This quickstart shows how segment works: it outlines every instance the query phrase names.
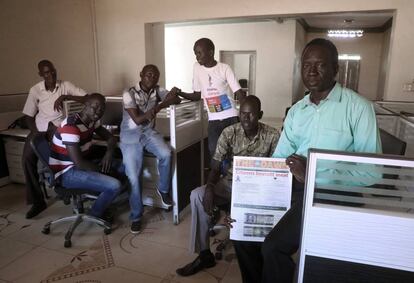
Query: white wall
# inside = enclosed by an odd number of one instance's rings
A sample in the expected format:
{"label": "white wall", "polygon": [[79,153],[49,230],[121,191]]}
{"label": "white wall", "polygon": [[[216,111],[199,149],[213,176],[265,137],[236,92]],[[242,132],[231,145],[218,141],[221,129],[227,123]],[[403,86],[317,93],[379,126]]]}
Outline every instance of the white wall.
{"label": "white wall", "polygon": [[38,76],[37,63],[43,59],[51,59],[57,69],[59,78],[71,81],[76,85],[88,91],[97,89],[97,80],[95,68],[95,51],[93,29],[93,9],[91,1],[77,0],[62,0],[58,1],[42,0],[35,1],[11,0],[1,0],[0,5],[0,65],[2,69],[0,79],[0,94],[28,92],[29,88],[42,79]]}
{"label": "white wall", "polygon": [[396,16],[392,27],[393,35],[391,40],[389,72],[385,87],[386,99],[403,100],[414,100],[414,97],[402,92],[402,87],[405,82],[411,81],[414,76],[414,69],[413,64],[407,64],[414,48],[414,34],[412,30],[414,23],[412,12],[414,8],[414,1],[406,0],[383,0],[369,1],[353,0],[343,1],[321,0],[310,1],[294,0],[259,0],[255,1],[247,0],[240,0],[236,2],[232,0],[214,0],[206,1],[178,0],[146,1],[124,0],[120,2],[112,0],[100,0],[95,2],[97,19],[101,82],[103,90],[112,91],[122,89],[122,76],[127,81],[133,82],[137,66],[142,66],[145,62],[145,46],[144,23],[171,22],[178,22],[203,19],[271,15],[294,15],[305,13],[335,12],[385,10],[396,10]]}
{"label": "white wall", "polygon": [[321,37],[329,39],[336,45],[339,54],[358,54],[361,56],[360,65],[360,70],[358,90],[359,93],[368,99],[373,100],[377,99],[379,73],[380,67],[382,46],[383,44],[383,33],[365,33],[363,37],[357,38],[331,38],[327,37],[326,33],[307,33],[307,40],[308,42],[315,38]]}
{"label": "white wall", "polygon": [[389,64],[389,50],[391,35],[391,27],[384,32],[381,53],[380,66],[378,80],[378,88],[376,100],[381,100],[384,98],[385,88],[385,83],[386,81]]}
{"label": "white wall", "polygon": [[306,44],[306,33],[302,25],[297,22],[296,21],[295,40],[295,45],[294,50],[295,56],[293,64],[293,79],[292,86],[293,84],[293,89],[292,104],[303,98],[305,89],[302,81],[301,72],[301,57],[303,49]]}
{"label": "white wall", "polygon": [[[413,17],[414,1],[408,0],[383,0],[369,1],[353,0],[343,1],[321,0],[310,1],[296,0],[238,0],[212,0],[208,1],[178,0],[151,1],[147,0],[125,0],[121,1],[109,0],[40,0],[36,1],[20,0],[0,0],[0,64],[1,68],[0,93],[27,91],[28,87],[38,80],[34,66],[40,58],[48,57],[55,61],[61,76],[72,81],[87,89],[100,89],[106,94],[115,94],[120,92],[123,88],[136,82],[138,69],[146,63],[145,38],[145,23],[174,22],[219,18],[281,15],[285,16],[312,13],[395,10],[395,14],[390,42],[389,65],[385,83],[385,100],[414,100],[413,93],[403,93],[403,85],[414,78],[414,65],[411,58],[414,47]],[[93,41],[95,26],[97,39],[96,46]],[[98,61],[94,62],[96,50]]]}
{"label": "white wall", "polygon": [[239,50],[246,51],[256,50],[256,88],[255,93],[262,101],[264,116],[269,117],[283,117],[284,109],[291,104],[292,96],[292,82],[295,36],[295,20],[290,20],[280,24],[274,21],[224,24],[180,26],[167,26],[165,32],[166,58],[166,86],[169,88],[175,85],[186,91],[192,91],[192,72],[195,59],[193,48],[194,42],[201,37],[208,37],[215,43],[216,49],[215,56],[218,61],[220,50],[231,51]]}

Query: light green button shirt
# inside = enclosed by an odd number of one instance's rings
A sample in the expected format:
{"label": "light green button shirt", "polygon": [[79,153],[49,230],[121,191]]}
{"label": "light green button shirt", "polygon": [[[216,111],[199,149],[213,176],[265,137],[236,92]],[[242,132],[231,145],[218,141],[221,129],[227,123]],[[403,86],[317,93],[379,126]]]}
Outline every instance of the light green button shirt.
{"label": "light green button shirt", "polygon": [[295,153],[302,156],[307,157],[309,148],[313,148],[344,151],[351,152],[361,152],[382,153],[381,146],[374,108],[371,102],[349,89],[343,87],[337,82],[325,100],[316,105],[310,101],[309,94],[292,106],[284,122],[284,128],[274,153],[272,157],[285,158]]}

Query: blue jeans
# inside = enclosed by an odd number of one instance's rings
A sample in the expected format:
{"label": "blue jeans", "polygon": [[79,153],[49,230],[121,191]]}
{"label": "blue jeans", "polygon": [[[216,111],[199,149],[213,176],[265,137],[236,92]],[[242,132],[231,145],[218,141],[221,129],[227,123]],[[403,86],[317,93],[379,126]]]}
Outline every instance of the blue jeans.
{"label": "blue jeans", "polygon": [[158,160],[158,167],[159,179],[158,190],[164,193],[168,193],[170,189],[171,161],[171,149],[165,142],[161,134],[152,129],[150,129],[143,132],[140,137],[140,142],[131,144],[125,143],[121,143],[120,146],[123,157],[123,161],[125,168],[125,172],[129,180],[131,190],[129,199],[131,211],[130,216],[130,221],[137,221],[141,219],[143,212],[142,194],[141,181],[142,167],[144,155],[144,149],[149,152],[155,155]]}
{"label": "blue jeans", "polygon": [[115,178],[98,172],[92,171],[88,171],[80,170],[74,167],[72,167],[60,177],[60,183],[64,188],[69,189],[85,189],[100,193],[97,199],[94,203],[90,212],[90,215],[97,217],[101,217],[103,213],[117,196],[120,192],[122,184],[119,180]]}

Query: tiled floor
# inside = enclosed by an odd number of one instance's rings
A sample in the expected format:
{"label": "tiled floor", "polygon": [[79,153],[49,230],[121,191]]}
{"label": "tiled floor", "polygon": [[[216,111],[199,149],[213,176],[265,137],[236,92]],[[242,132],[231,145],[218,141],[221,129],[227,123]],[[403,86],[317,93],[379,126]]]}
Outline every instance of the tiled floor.
{"label": "tiled floor", "polygon": [[[68,224],[59,225],[52,229],[48,236],[41,233],[42,225],[52,219],[70,214],[70,207],[51,197],[48,209],[32,220],[25,219],[25,214],[29,207],[25,205],[25,194],[23,185],[12,184],[0,188],[0,282],[72,282],[81,283],[128,282],[157,282],[161,283],[196,282],[220,282],[224,283],[241,282],[240,274],[234,252],[231,247],[225,251],[224,258],[214,267],[187,278],[176,276],[175,269],[191,261],[196,256],[189,253],[187,249],[189,236],[190,214],[185,215],[180,224],[175,226],[172,222],[172,214],[155,208],[146,208],[144,219],[144,228],[142,233],[136,236],[129,233],[128,208],[120,208],[120,213],[116,218],[113,232],[109,235],[104,235],[102,229],[91,225],[85,224],[78,228],[72,238],[72,248],[63,248],[64,236]],[[225,236],[224,230],[216,236],[216,242]]]}

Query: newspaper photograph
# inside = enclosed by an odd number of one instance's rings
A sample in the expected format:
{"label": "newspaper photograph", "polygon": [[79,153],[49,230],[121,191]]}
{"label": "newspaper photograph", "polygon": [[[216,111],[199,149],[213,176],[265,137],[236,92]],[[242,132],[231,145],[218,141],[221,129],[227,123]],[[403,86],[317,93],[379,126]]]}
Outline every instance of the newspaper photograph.
{"label": "newspaper photograph", "polygon": [[233,228],[230,231],[230,239],[242,241],[254,241],[261,242],[288,210],[290,207],[291,199],[292,175],[288,167],[285,163],[285,159],[276,158],[246,157],[235,156],[233,164],[232,198],[231,201],[231,217],[237,221],[232,223]]}

